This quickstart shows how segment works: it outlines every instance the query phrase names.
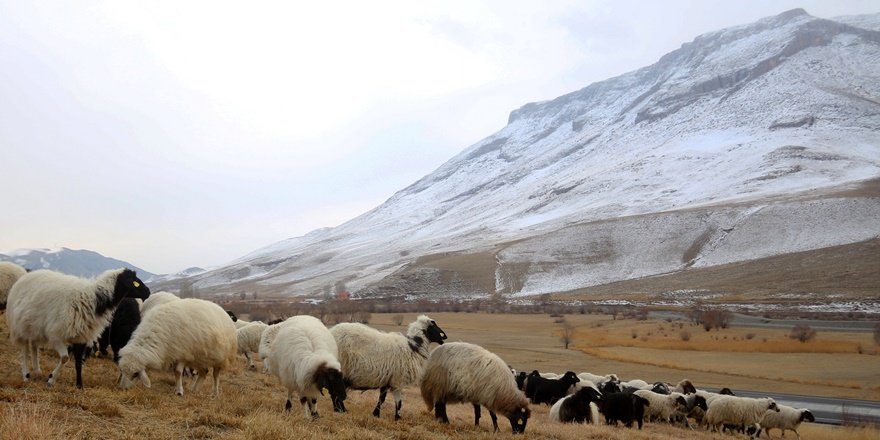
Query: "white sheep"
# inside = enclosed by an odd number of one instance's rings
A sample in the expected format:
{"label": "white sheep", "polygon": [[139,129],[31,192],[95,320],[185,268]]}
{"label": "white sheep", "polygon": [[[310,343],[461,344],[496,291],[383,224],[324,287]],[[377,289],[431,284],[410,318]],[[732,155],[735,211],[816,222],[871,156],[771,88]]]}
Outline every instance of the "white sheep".
{"label": "white sheep", "polygon": [[786,430],[792,430],[796,435],[799,440],[801,440],[797,429],[803,421],[815,422],[815,418],[811,412],[805,408],[800,409],[785,405],[777,404],[778,411],[767,410],[760,422],[760,427],[766,431],[768,437],[772,438],[770,431],[772,429],[777,429],[781,430],[783,438]]}
{"label": "white sheep", "polygon": [[316,404],[318,395],[330,394],[335,411],[345,412],[344,403],[346,396],[345,386],[338,357],[338,349],[334,337],[319,319],[306,315],[289,317],[280,328],[272,344],[271,369],[279,378],[281,383],[288,391],[285,409],[289,411],[292,406],[293,392],[298,393],[307,416],[318,417]]}
{"label": "white sheep", "polygon": [[180,298],[172,293],[165,291],[154,292],[150,297],[143,301],[140,306],[140,313],[142,317],[149,311],[153,308],[166,303],[173,301],[179,300]]}
{"label": "white sheep", "polygon": [[672,417],[677,414],[688,414],[687,403],[683,394],[678,393],[674,393],[667,395],[657,393],[650,390],[636,390],[635,394],[647,400],[649,404],[645,409],[644,416],[650,419],[655,418],[667,422],[672,422]]}
{"label": "white sheep", "polygon": [[635,379],[625,382],[621,382],[620,385],[621,389],[629,387],[629,388],[633,388],[643,390],[647,389],[648,390],[652,389],[652,385],[643,380],[639,379]]}
{"label": "white sheep", "polygon": [[95,342],[111,320],[113,313],[123,298],[128,297],[146,299],[151,292],[130,268],[105,271],[97,279],[91,280],[47,270],[39,270],[22,275],[9,291],[6,317],[9,327],[11,340],[21,348],[21,369],[24,382],[30,379],[28,364],[29,356],[36,373],[41,374],[37,349],[47,345],[59,353],[60,361],[48,378],[48,385],[54,385],[63,366],[69,359],[67,346],[74,345],[76,366],[76,386],[82,389],[81,366],[85,345]]}
{"label": "white sheep", "polygon": [[433,410],[437,419],[444,423],[450,423],[445,409],[447,403],[467,402],[473,404],[475,416],[475,424],[479,425],[480,405],[488,407],[494,430],[498,430],[496,413],[500,413],[509,419],[514,433],[524,433],[530,413],[528,399],[517,387],[515,380],[500,357],[477,345],[461,342],[452,342],[436,348],[428,358],[420,385],[421,395],[429,411]]}
{"label": "white sheep", "polygon": [[442,344],[446,336],[436,323],[423,314],[409,325],[406,337],[399,333],[386,333],[358,323],[344,323],[338,324],[330,329],[338,345],[343,374],[349,388],[361,390],[380,389],[379,400],[373,412],[374,416],[379,417],[381,407],[390,388],[395,399],[395,420],[400,419],[400,410],[402,406],[401,389],[405,386],[418,383],[428,356],[430,342]]}
{"label": "white sheep", "polygon": [[577,374],[579,379],[588,381],[593,383],[598,386],[606,382],[611,382],[620,383],[619,377],[615,374],[607,374],[603,376],[599,376],[588,372],[584,372]]}
{"label": "white sheep", "polygon": [[239,353],[244,355],[247,361],[248,368],[254,369],[254,362],[251,353],[258,353],[260,341],[263,332],[269,325],[258,321],[252,322],[243,327],[236,329],[236,336],[238,344],[238,349]]}
{"label": "white sheep", "polygon": [[237,330],[244,327],[252,323],[251,321],[241,320],[242,319],[238,319],[233,322]]}
{"label": "white sheep", "polygon": [[120,350],[119,368],[124,378],[124,389],[132,385],[130,379],[138,378],[149,388],[150,382],[145,369],[164,369],[169,365],[174,365],[178,376],[175,390],[178,395],[183,395],[183,373],[185,366],[195,369],[200,373],[193,384],[191,390],[196,390],[210,369],[213,369],[213,396],[219,396],[219,375],[234,358],[237,351],[237,343],[233,323],[222,307],[209,301],[192,298],[186,298],[157,306],[145,315],[126,346]]}
{"label": "white sheep", "polygon": [[777,404],[772,398],[751,398],[735,396],[722,396],[716,398],[708,404],[708,409],[703,419],[703,423],[717,431],[725,424],[740,426],[750,426],[760,422],[768,410],[775,411],[779,411]]}
{"label": "white sheep", "polygon": [[27,272],[23,267],[11,262],[0,262],[0,310],[6,310],[7,297],[11,288],[17,280]]}
{"label": "white sheep", "polygon": [[258,348],[258,353],[263,365],[263,373],[272,373],[269,359],[271,356],[271,350],[274,339],[283,325],[285,321],[283,321],[270,324],[262,331]]}

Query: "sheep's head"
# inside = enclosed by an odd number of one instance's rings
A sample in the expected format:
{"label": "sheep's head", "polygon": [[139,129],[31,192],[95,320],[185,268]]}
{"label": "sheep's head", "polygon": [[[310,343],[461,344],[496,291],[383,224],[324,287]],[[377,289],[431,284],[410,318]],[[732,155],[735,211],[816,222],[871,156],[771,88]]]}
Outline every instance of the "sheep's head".
{"label": "sheep's head", "polygon": [[708,405],[706,399],[702,396],[697,395],[694,399],[694,406],[700,408],[704,411],[708,411]]}
{"label": "sheep's head", "polygon": [[584,400],[590,402],[600,402],[602,399],[602,393],[590,386],[585,386],[587,387],[583,387],[576,392],[577,397]]}
{"label": "sheep's head", "polygon": [[777,405],[775,401],[771,398],[768,398],[768,410],[772,410],[776,412],[779,412],[780,410]]}
{"label": "sheep's head", "polygon": [[238,320],[237,316],[236,315],[233,311],[229,310],[226,310],[226,312],[230,318],[233,322],[237,322]]}
{"label": "sheep's head", "polygon": [[344,401],[347,397],[345,383],[341,372],[335,368],[329,367],[325,364],[318,368],[315,373],[314,380],[315,385],[322,395],[329,394],[334,408],[334,412],[346,412]]}
{"label": "sheep's head", "polygon": [[606,394],[613,393],[621,392],[621,387],[620,389],[619,383],[615,383],[614,381],[609,380],[598,385],[601,392]]}
{"label": "sheep's head", "polygon": [[417,336],[424,335],[429,342],[433,342],[442,345],[447,337],[445,333],[436,323],[436,322],[425,315],[421,315],[410,326],[408,333],[409,336]]}
{"label": "sheep's head", "polygon": [[687,409],[687,402],[683,395],[678,394],[675,398],[675,402],[678,407],[686,411]]}
{"label": "sheep's head", "polygon": [[572,384],[574,384],[581,381],[573,371],[568,371],[559,379],[565,383]]}
{"label": "sheep's head", "polygon": [[800,420],[802,421],[815,422],[815,418],[812,413],[808,410],[804,408],[801,412],[801,415]]}
{"label": "sheep's head", "polygon": [[526,427],[528,419],[530,416],[530,409],[526,406],[524,407],[520,407],[515,410],[510,414],[507,415],[510,421],[513,433],[516,434],[521,434],[525,432]]}
{"label": "sheep's head", "polygon": [[137,298],[145,300],[150,296],[150,290],[137,276],[135,271],[126,268],[121,271],[117,277],[114,289],[115,293],[124,297]]}

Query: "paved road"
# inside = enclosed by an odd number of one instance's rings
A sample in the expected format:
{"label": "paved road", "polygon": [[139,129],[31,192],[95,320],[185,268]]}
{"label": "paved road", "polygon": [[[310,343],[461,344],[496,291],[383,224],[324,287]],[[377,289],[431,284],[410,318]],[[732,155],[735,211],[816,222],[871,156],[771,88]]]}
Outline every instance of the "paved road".
{"label": "paved road", "polygon": [[880,402],[876,401],[831,398],[774,393],[734,390],[737,396],[754,397],[771,397],[779,403],[798,408],[808,408],[816,419],[816,423],[821,423],[839,425],[845,423],[871,423],[880,426]]}

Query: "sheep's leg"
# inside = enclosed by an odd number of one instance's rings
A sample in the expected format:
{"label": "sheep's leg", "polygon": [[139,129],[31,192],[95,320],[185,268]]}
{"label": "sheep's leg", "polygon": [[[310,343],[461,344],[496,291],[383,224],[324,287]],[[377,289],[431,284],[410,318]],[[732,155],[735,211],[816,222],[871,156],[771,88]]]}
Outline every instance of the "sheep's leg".
{"label": "sheep's leg", "polygon": [[73,344],[71,348],[75,363],[76,381],[76,386],[79,390],[83,388],[82,377],[82,367],[85,355],[86,349],[86,344]]}
{"label": "sheep's leg", "polygon": [[29,342],[28,345],[31,351],[31,362],[33,372],[38,375],[42,374],[40,364],[39,351],[39,347],[35,344]]}
{"label": "sheep's leg", "polygon": [[28,368],[28,357],[30,353],[30,343],[28,343],[21,347],[20,359],[21,365],[21,369],[22,377],[24,382],[28,382],[30,378],[30,374]]}
{"label": "sheep's leg", "polygon": [[479,421],[481,417],[481,409],[479,404],[473,404],[474,412],[474,414],[475,426],[479,426]]}
{"label": "sheep's leg", "polygon": [[177,376],[176,387],[175,389],[178,396],[184,396],[183,378],[184,372],[185,367],[183,363],[178,363],[175,367],[175,371],[177,372]]}
{"label": "sheep's leg", "polygon": [[208,373],[208,368],[205,368],[197,370],[199,374],[197,376],[191,387],[191,392],[195,392],[197,390]]}
{"label": "sheep's leg", "polygon": [[392,390],[395,401],[395,420],[399,420],[401,419],[400,415],[400,411],[402,407],[402,400],[400,388],[396,388]]}
{"label": "sheep's leg", "polygon": [[213,397],[219,397],[220,393],[220,368],[214,366],[213,371]]}
{"label": "sheep's leg", "polygon": [[493,428],[494,432],[498,432],[498,428],[497,417],[496,413],[490,409],[489,414],[493,424]]}
{"label": "sheep's leg", "polygon": [[387,387],[384,387],[380,388],[380,393],[378,402],[373,412],[373,416],[376,417],[380,417],[380,409],[386,398],[389,387],[385,386]]}
{"label": "sheep's leg", "polygon": [[286,413],[290,413],[292,406],[292,393],[289,389],[288,391],[288,395],[287,400],[285,404],[285,411]]}
{"label": "sheep's leg", "polygon": [[434,410],[435,414],[435,418],[439,420],[442,423],[448,424],[449,420],[446,411],[446,402],[444,398],[435,402],[435,406]]}
{"label": "sheep's leg", "polygon": [[69,361],[69,358],[67,350],[67,345],[61,342],[55,344],[55,349],[58,353],[60,358],[58,365],[53,369],[48,378],[47,383],[50,387],[54,385],[60,372],[62,367]]}
{"label": "sheep's leg", "polygon": [[247,365],[249,369],[255,369],[254,363],[250,355],[246,350],[244,353],[244,355],[247,361]]}

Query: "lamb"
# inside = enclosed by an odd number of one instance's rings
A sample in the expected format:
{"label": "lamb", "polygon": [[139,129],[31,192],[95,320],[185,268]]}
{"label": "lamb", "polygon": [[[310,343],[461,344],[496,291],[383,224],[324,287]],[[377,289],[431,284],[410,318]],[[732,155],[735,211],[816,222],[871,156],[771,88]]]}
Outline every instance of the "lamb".
{"label": "lamb", "polygon": [[69,360],[68,346],[73,345],[76,368],[76,387],[82,388],[81,368],[86,345],[94,342],[109,323],[116,308],[125,297],[147,299],[151,291],[131,269],[117,269],[104,272],[96,279],[90,280],[46,270],[39,270],[22,275],[9,292],[6,317],[12,341],[21,348],[21,370],[24,381],[29,381],[28,357],[36,373],[40,373],[39,359],[37,351],[40,346],[47,345],[58,352],[61,361],[50,374],[47,382],[50,386],[54,385],[63,366]]}
{"label": "lamb", "polygon": [[532,377],[528,380],[534,384],[534,395],[531,401],[534,404],[546,404],[551,405],[561,398],[566,396],[570,388],[580,381],[574,372],[568,371],[560,379],[547,379],[540,376],[536,377]]}
{"label": "lamb", "polygon": [[181,299],[172,293],[165,291],[160,291],[153,294],[143,302],[140,306],[140,314],[143,318],[151,309],[160,305],[173,301]]}
{"label": "lamb", "polygon": [[401,388],[407,385],[416,384],[421,376],[428,356],[430,342],[442,344],[446,336],[435,321],[422,314],[409,325],[407,335],[382,332],[359,323],[343,323],[335,325],[330,330],[337,342],[344,376],[348,387],[357,390],[380,389],[379,400],[373,412],[374,417],[380,417],[380,409],[390,388],[395,399],[395,420],[399,420],[402,405]]}
{"label": "lamb", "polygon": [[236,330],[236,336],[238,344],[238,351],[245,356],[249,368],[253,369],[255,368],[253,360],[250,354],[259,352],[259,348],[260,340],[264,330],[269,326],[267,324],[256,321]]}
{"label": "lamb", "polygon": [[792,430],[796,435],[798,440],[801,440],[797,429],[803,421],[815,422],[815,418],[811,412],[805,408],[799,409],[785,405],[777,404],[778,411],[767,410],[760,422],[760,427],[766,432],[768,437],[772,438],[770,431],[772,429],[779,429],[782,433],[783,438],[786,430]]}
{"label": "lamb", "polygon": [[185,367],[196,369],[200,373],[192,385],[191,390],[196,390],[209,371],[213,367],[213,397],[220,394],[219,381],[221,371],[226,368],[236,355],[237,347],[234,325],[222,308],[218,305],[206,300],[187,298],[156,306],[146,314],[127,345],[120,350],[119,368],[123,375],[123,388],[132,387],[131,379],[138,378],[149,388],[150,382],[145,369],[164,369],[170,364],[174,364],[178,377],[176,387],[177,395],[183,396],[183,372]]}
{"label": "lamb", "polygon": [[687,402],[682,394],[678,393],[674,393],[666,395],[654,392],[650,390],[638,390],[633,393],[647,400],[649,404],[644,414],[650,419],[654,418],[671,423],[676,413],[686,414],[688,411]]}
{"label": "lamb", "polygon": [[602,401],[597,402],[598,409],[604,416],[607,424],[611,424],[616,425],[617,421],[621,421],[627,427],[632,427],[632,422],[637,421],[638,429],[642,430],[645,408],[650,406],[650,402],[640,396],[630,393],[620,392],[622,393],[613,393],[604,395]]}
{"label": "lamb", "polygon": [[711,427],[717,432],[723,424],[729,424],[739,426],[748,426],[756,424],[760,422],[768,410],[775,412],[779,411],[777,404],[772,398],[752,398],[733,396],[721,396],[708,403],[708,409],[703,420],[704,424]]}
{"label": "lamb", "polygon": [[12,262],[0,262],[0,310],[6,310],[7,297],[12,287],[20,277],[27,273],[26,269]]}
{"label": "lamb", "polygon": [[463,342],[453,342],[439,346],[429,355],[420,384],[421,395],[429,411],[433,410],[437,419],[443,423],[450,423],[445,409],[447,403],[469,402],[474,406],[475,425],[479,425],[481,405],[488,408],[496,433],[498,429],[496,413],[500,413],[509,419],[513,433],[524,433],[530,413],[527,399],[517,387],[514,378],[508,371],[505,363],[500,357],[477,345]]}
{"label": "lamb", "polygon": [[549,415],[550,420],[555,422],[568,423],[576,422],[579,423],[586,423],[591,422],[596,423],[597,417],[592,411],[593,406],[590,404],[602,400],[602,394],[592,386],[582,386],[573,394],[565,397],[557,401],[551,408]]}
{"label": "lamb", "polygon": [[113,314],[113,316],[109,326],[105,328],[98,340],[98,346],[100,353],[106,355],[108,346],[112,349],[114,354],[113,361],[118,364],[119,352],[128,342],[132,334],[139,324],[141,320],[140,309],[137,300],[133,298],[124,298]]}
{"label": "lamb", "polygon": [[272,365],[271,369],[276,373],[282,384],[289,391],[285,407],[288,412],[292,406],[291,398],[296,391],[300,396],[300,402],[306,410],[306,416],[319,417],[316,405],[318,395],[330,394],[336,412],[345,412],[344,401],[346,397],[345,385],[338,357],[338,349],[334,337],[319,319],[306,315],[290,317],[280,329],[273,342],[272,355],[269,361]]}

